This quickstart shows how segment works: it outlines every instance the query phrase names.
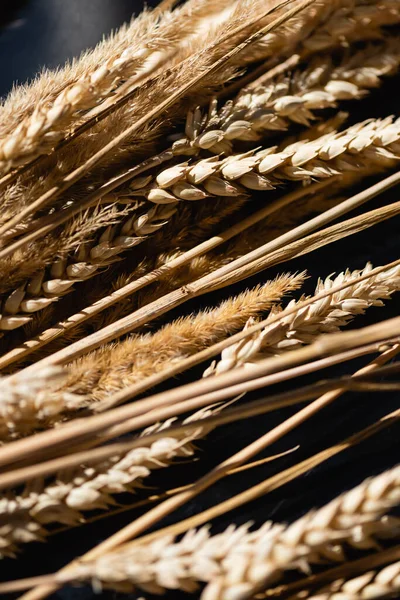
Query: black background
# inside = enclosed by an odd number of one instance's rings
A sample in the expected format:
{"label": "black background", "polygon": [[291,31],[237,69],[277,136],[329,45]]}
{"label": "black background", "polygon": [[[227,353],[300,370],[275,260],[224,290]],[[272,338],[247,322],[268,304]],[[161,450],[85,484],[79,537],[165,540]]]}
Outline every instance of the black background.
{"label": "black background", "polygon": [[[53,68],[76,56],[142,9],[142,3],[134,0],[2,0],[0,11],[0,95],[6,95],[14,83],[25,83],[43,67]],[[261,524],[264,520],[291,521],[313,507],[320,505],[369,476],[397,464],[399,425],[393,424],[390,428],[350,451],[344,452],[282,488],[217,520],[213,530],[220,531],[230,522],[243,523],[251,520]],[[297,451],[270,464],[227,478],[167,519],[164,525],[196,513],[321,450],[372,423],[398,406],[398,393],[381,395],[345,395],[330,407],[264,452],[263,457],[300,445]],[[285,265],[285,269],[300,270],[307,268],[311,276],[306,290],[311,292],[318,276],[324,277],[347,268],[362,268],[369,259],[377,266],[398,258],[398,227],[400,222],[398,218]],[[128,512],[51,537],[47,544],[29,544],[17,561],[7,560],[0,563],[1,580],[6,580],[55,571],[105,538],[137,516],[138,511]],[[150,486],[170,488],[193,480],[291,414],[294,408],[219,429],[201,444],[197,455],[202,460],[159,471],[145,483]],[[398,94],[399,78],[394,78],[364,101],[353,107],[353,120],[398,113]],[[186,312],[218,300],[279,272],[279,267],[232,288],[184,306]],[[352,327],[358,327],[398,314],[398,301],[396,297],[383,309],[370,309],[365,317],[358,317]],[[80,588],[65,588],[56,594],[61,598],[91,598],[93,594],[89,586]],[[318,374],[317,378],[349,373],[365,363],[365,359]],[[371,209],[385,202],[399,200],[398,194],[395,190],[368,204]],[[103,592],[100,597],[111,598],[119,596],[112,592]],[[248,395],[250,399],[263,397],[263,391]],[[180,598],[186,595],[172,592],[166,598]],[[306,383],[314,378],[303,378],[302,383]]]}

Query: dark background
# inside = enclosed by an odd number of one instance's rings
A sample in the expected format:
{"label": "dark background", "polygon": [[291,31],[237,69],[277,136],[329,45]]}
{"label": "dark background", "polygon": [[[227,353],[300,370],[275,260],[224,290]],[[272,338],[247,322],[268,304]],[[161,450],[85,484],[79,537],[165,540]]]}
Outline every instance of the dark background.
{"label": "dark background", "polygon": [[[54,68],[79,55],[81,51],[96,44],[103,36],[141,10],[144,4],[134,0],[2,0],[0,7],[0,95],[5,96],[14,84],[27,82],[43,67]],[[291,521],[313,507],[321,505],[342,491],[355,485],[367,477],[394,465],[398,460],[398,424],[393,426],[352,450],[344,452],[289,484],[233,513],[228,514],[215,522],[214,531],[220,531],[230,522],[242,523],[252,520],[259,524],[266,520]],[[236,476],[228,477],[165,521],[164,525],[196,513],[331,445],[368,425],[398,406],[398,394],[347,394],[330,407],[265,451],[263,457],[300,445],[296,452],[274,462]],[[399,219],[393,219],[363,233],[291,262],[283,269],[300,270],[307,268],[311,275],[307,291],[312,291],[318,276],[324,277],[347,268],[362,268],[369,259],[377,266],[398,258],[398,235]],[[0,563],[0,578],[6,580],[55,571],[111,534],[138,515],[138,511],[128,511],[123,514],[53,536],[44,545],[29,544],[17,561],[8,560]],[[219,429],[199,444],[198,461],[179,465],[158,472],[145,483],[154,488],[171,488],[191,481],[289,416],[296,409],[289,409]],[[394,78],[364,101],[352,106],[355,120],[398,113],[398,78]],[[277,268],[241,284],[185,306],[184,311],[192,310],[270,277],[281,269]],[[385,309],[370,309],[365,317],[358,317],[352,327],[360,327],[398,314],[398,298],[394,298]],[[315,378],[303,378],[302,383],[352,372],[365,363],[364,359],[317,374]],[[61,598],[91,598],[94,594],[89,587],[64,589],[56,595]],[[385,202],[399,200],[396,190],[368,204],[373,208]],[[263,391],[248,395],[249,399],[264,397]],[[109,598],[119,596],[112,592],[103,592],[100,597]],[[173,592],[167,598],[186,597]],[[136,499],[129,497],[123,500],[128,504]],[[275,386],[272,392],[283,389]]]}

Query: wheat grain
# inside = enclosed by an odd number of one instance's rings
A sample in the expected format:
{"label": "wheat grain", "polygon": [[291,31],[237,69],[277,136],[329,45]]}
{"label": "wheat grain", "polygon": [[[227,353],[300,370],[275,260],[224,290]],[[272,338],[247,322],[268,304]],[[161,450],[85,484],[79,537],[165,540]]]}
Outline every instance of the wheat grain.
{"label": "wheat grain", "polygon": [[53,390],[60,386],[61,382],[66,380],[67,375],[64,369],[50,366],[38,370],[36,374],[22,373],[7,377],[0,378],[0,440],[23,435],[35,428],[49,427],[53,419],[65,411],[68,407],[72,408],[75,399],[73,395],[68,393],[62,394],[53,394]]}
{"label": "wheat grain", "polygon": [[[358,314],[363,314],[370,306],[382,306],[384,300],[400,289],[400,267],[395,268],[359,283],[357,279],[367,273],[373,268],[369,262],[363,270],[345,271],[333,279],[332,276],[318,282],[315,293],[318,294],[346,281],[354,281],[353,285],[340,292],[306,307],[271,326],[267,325],[260,331],[223,350],[220,359],[217,363],[213,362],[203,375],[208,376],[221,373],[245,365],[249,365],[260,357],[270,354],[274,355],[313,341],[319,334],[334,332],[346,325]],[[307,299],[303,297],[298,301],[293,300],[288,304],[287,309],[295,308],[296,304]],[[270,313],[274,317],[283,309],[277,308]],[[250,320],[247,324],[248,328],[254,323]]]}
{"label": "wheat grain", "polygon": [[126,591],[135,586],[151,593],[160,593],[168,589],[180,589],[190,592],[197,590],[197,582],[208,583],[201,597],[205,600],[241,600],[276,580],[283,570],[292,569],[323,558],[342,560],[341,544],[345,542],[362,548],[370,548],[374,533],[393,527],[393,521],[381,516],[400,501],[400,467],[395,468],[365,482],[335,499],[323,508],[312,511],[288,526],[267,522],[258,530],[249,533],[248,526],[237,527],[231,525],[225,532],[211,537],[207,526],[197,531],[190,531],[178,542],[171,536],[162,537],[145,545],[137,541],[127,545],[92,562],[83,563],[67,573],[57,575],[58,582],[81,581],[87,580],[98,581],[110,587]]}
{"label": "wheat grain", "polygon": [[396,163],[400,137],[400,119],[387,118],[382,120],[372,120],[357,124],[339,133],[330,133],[308,142],[302,140],[283,147],[279,152],[276,147],[232,155],[222,159],[216,156],[192,162],[185,162],[160,171],[151,183],[149,177],[133,180],[130,185],[137,195],[141,195],[156,204],[174,203],[179,200],[197,200],[210,195],[232,197],[245,194],[248,190],[267,191],[273,189],[284,181],[299,181],[308,182],[362,169],[366,173],[379,169],[391,167]]}
{"label": "wheat grain", "polygon": [[308,595],[300,593],[290,597],[290,600],[296,600],[300,598],[308,598],[311,600],[363,600],[376,598],[391,597],[399,592],[400,588],[400,561],[391,564],[378,571],[369,571],[349,580],[343,579],[339,579]]}
{"label": "wheat grain", "polygon": [[[0,519],[5,523],[0,525],[0,557],[14,556],[20,545],[33,541],[43,540],[48,533],[44,527],[52,522],[71,526],[84,522],[84,513],[91,510],[105,509],[116,503],[114,496],[121,493],[134,493],[141,485],[142,480],[147,477],[156,469],[168,467],[175,459],[188,457],[194,454],[193,441],[206,436],[210,429],[200,424],[194,432],[173,436],[164,436],[146,445],[145,435],[159,431],[166,430],[175,419],[171,419],[163,423],[151,426],[142,433],[143,445],[123,454],[89,466],[83,464],[77,468],[60,471],[50,483],[40,478],[28,483],[21,493],[7,492],[0,499]],[[208,409],[202,409],[183,422],[188,423],[206,418],[212,411]]]}

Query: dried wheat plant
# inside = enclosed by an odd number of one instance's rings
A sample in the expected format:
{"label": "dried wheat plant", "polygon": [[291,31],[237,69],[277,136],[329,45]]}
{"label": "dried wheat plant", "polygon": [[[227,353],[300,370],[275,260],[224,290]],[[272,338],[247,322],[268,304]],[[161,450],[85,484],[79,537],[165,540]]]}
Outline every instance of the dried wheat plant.
{"label": "dried wheat plant", "polygon": [[208,526],[196,531],[190,531],[178,542],[172,536],[161,537],[146,545],[135,542],[103,556],[94,562],[83,563],[65,575],[59,574],[59,582],[83,581],[97,581],[118,590],[128,591],[136,587],[151,593],[161,593],[166,589],[180,589],[192,593],[197,590],[199,582],[207,584],[201,596],[206,599],[247,598],[253,593],[275,582],[285,570],[294,569],[323,559],[343,561],[342,544],[347,543],[356,547],[367,548],[373,544],[373,536],[385,529],[385,513],[399,503],[399,466],[365,482],[357,487],[333,500],[323,508],[311,511],[290,525],[275,524],[268,522],[255,531],[249,531],[249,526],[231,526],[221,534],[211,536]]}
{"label": "dried wheat plant", "polygon": [[[359,261],[355,237],[352,263],[336,262],[339,274],[318,279],[314,295],[283,299],[303,286],[314,251],[400,214],[399,201],[362,211],[363,204],[399,183],[400,117],[383,110],[368,111],[378,87],[381,99],[400,67],[400,0],[163,0],[156,9],[147,9],[93,49],[58,70],[41,72],[29,85],[16,87],[0,104],[0,320],[1,350],[0,412],[0,558],[14,558],[26,543],[46,540],[58,548],[53,525],[82,526],[92,510],[107,519],[124,494],[140,492],[145,503],[152,499],[144,488],[154,470],[169,467],[162,482],[174,479],[173,464],[194,460],[195,443],[234,421],[247,433],[247,417],[274,411],[278,422],[264,432],[195,480],[189,466],[183,467],[189,483],[181,489],[162,483],[156,495],[165,501],[140,515],[84,558],[53,575],[17,585],[47,584],[29,592],[23,600],[40,600],[63,585],[87,582],[128,593],[134,589],[152,594],[176,590],[199,594],[205,600],[241,600],[252,597],[272,597],[277,580],[295,598],[351,600],[398,595],[400,574],[398,555],[384,563],[380,549],[399,533],[399,519],[389,513],[400,503],[400,467],[395,467],[338,496],[321,508],[305,507],[300,518],[288,524],[269,521],[260,526],[231,524],[221,533],[212,533],[216,518],[269,490],[279,487],[387,426],[398,410],[314,455],[300,462],[284,449],[290,466],[260,479],[260,483],[196,515],[159,531],[154,526],[190,501],[237,468],[257,468],[281,455],[248,462],[293,430],[348,391],[398,391],[399,383],[388,378],[398,374],[399,320],[375,314],[386,321],[348,333],[337,333],[370,307],[382,307],[400,288],[399,260],[372,270],[373,250]],[[300,378],[340,364],[354,372],[351,360],[373,354],[367,366],[351,375],[303,384]],[[326,586],[302,584],[298,571],[309,571],[317,564]],[[257,389],[267,389],[267,396],[229,409],[226,405]],[[364,566],[348,570],[347,554],[366,553]],[[363,181],[386,172],[385,179],[362,190]],[[278,410],[307,402],[288,418]],[[336,575],[330,564],[338,562],[348,575]],[[184,386],[170,379],[186,370]],[[275,266],[299,257],[301,266]],[[290,386],[276,393],[267,387],[276,384]],[[231,286],[256,275],[239,289]],[[339,219],[354,208],[359,215]],[[149,536],[133,539],[151,527]]]}

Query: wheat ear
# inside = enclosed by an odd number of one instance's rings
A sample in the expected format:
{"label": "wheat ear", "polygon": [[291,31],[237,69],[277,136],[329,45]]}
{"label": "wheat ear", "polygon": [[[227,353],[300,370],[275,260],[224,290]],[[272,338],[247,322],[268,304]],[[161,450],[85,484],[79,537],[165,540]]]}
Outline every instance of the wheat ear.
{"label": "wheat ear", "polygon": [[307,127],[316,117],[313,111],[335,107],[338,101],[359,99],[365,95],[368,89],[378,87],[381,77],[395,73],[399,66],[400,58],[400,44],[397,37],[389,37],[383,43],[370,46],[350,56],[344,58],[339,66],[335,66],[330,55],[315,57],[306,68],[298,69],[294,74],[274,79],[271,82],[244,90],[235,100],[226,102],[218,111],[216,100],[212,103],[210,108],[206,113],[199,108],[189,112],[186,123],[185,136],[178,138],[172,145],[173,154],[184,154],[193,155],[196,151],[207,150],[216,154],[231,154],[233,140],[256,141],[268,132],[287,129],[291,122],[299,123]]}
{"label": "wheat ear", "polygon": [[339,133],[330,133],[308,142],[302,140],[291,144],[279,151],[274,147],[233,155],[223,159],[213,157],[170,167],[159,172],[151,184],[149,177],[133,180],[130,185],[137,195],[141,195],[154,203],[173,203],[181,199],[194,200],[213,195],[231,197],[242,195],[248,190],[269,191],[284,181],[299,181],[310,182],[313,178],[321,179],[360,169],[368,170],[391,166],[395,164],[399,148],[400,130],[400,119],[387,118],[383,120],[372,120],[357,124]]}
{"label": "wheat ear", "polygon": [[[36,479],[28,483],[21,493],[7,492],[0,498],[0,518],[7,522],[0,526],[0,557],[9,556],[13,557],[21,544],[43,540],[48,533],[43,526],[52,523],[59,523],[70,526],[84,522],[83,512],[99,509],[105,509],[116,503],[114,495],[127,492],[134,493],[141,485],[142,480],[150,475],[153,470],[167,467],[177,458],[192,456],[194,452],[193,441],[206,435],[211,428],[200,425],[189,433],[172,436],[165,435],[146,445],[145,435],[167,429],[175,419],[171,419],[164,423],[151,426],[142,433],[143,444],[122,455],[118,455],[90,466],[82,465],[74,469],[68,469],[58,472],[50,484],[43,479]],[[198,422],[209,415],[212,410],[202,409],[184,421],[184,423]]]}
{"label": "wheat ear", "polygon": [[304,273],[299,275],[283,275],[263,285],[244,292],[223,302],[219,306],[174,321],[153,334],[131,337],[120,343],[107,345],[70,365],[70,375],[60,388],[60,394],[73,393],[82,395],[82,405],[94,406],[94,401],[102,399],[126,386],[140,381],[153,372],[161,371],[168,365],[172,365],[239,330],[251,315],[255,316],[269,309],[276,298],[281,298],[284,294],[301,286],[305,278]]}
{"label": "wheat ear", "polygon": [[367,547],[372,543],[371,536],[385,526],[381,516],[400,501],[400,468],[396,467],[372,479],[367,480],[357,487],[335,499],[323,508],[311,512],[288,526],[268,522],[258,530],[249,533],[248,526],[239,527],[231,526],[222,534],[210,536],[208,527],[189,532],[177,543],[171,535],[160,538],[146,545],[135,541],[90,563],[78,565],[73,572],[58,575],[59,582],[95,580],[114,588],[127,590],[135,586],[149,592],[161,593],[166,589],[180,589],[191,592],[197,590],[197,582],[208,583],[201,597],[206,600],[244,599],[276,579],[282,571],[326,557],[336,559],[342,557],[337,552],[337,545],[345,542],[361,547]]}
{"label": "wheat ear", "polygon": [[[123,27],[117,35],[101,45],[99,49],[85,55],[75,65],[66,68],[56,76],[60,86],[60,90],[39,100],[31,113],[20,121],[18,125],[3,138],[0,144],[0,171],[5,174],[11,169],[31,161],[39,155],[49,153],[60,139],[65,138],[65,131],[77,120],[82,120],[86,112],[96,107],[106,99],[113,95],[120,82],[139,74],[141,78],[155,70],[157,66],[175,53],[186,37],[193,34],[206,16],[224,10],[224,4],[216,6],[207,0],[195,1],[189,0],[184,7],[158,16],[151,12],[145,12],[127,28]],[[33,85],[40,88],[40,80]],[[29,96],[31,92],[28,87],[25,93]],[[95,64],[95,57],[100,60]],[[47,80],[47,74],[42,77]]]}
{"label": "wheat ear", "polygon": [[4,331],[17,328],[25,324],[29,315],[43,309],[66,293],[77,283],[93,277],[98,271],[113,262],[120,253],[139,244],[148,236],[156,232],[167,224],[172,216],[176,211],[176,206],[172,204],[165,206],[156,206],[148,204],[140,209],[131,216],[126,217],[121,222],[108,226],[100,235],[88,237],[89,241],[80,244],[76,251],[65,258],[60,258],[48,267],[36,273],[33,277],[19,285],[17,289],[3,296],[2,307],[2,317],[0,321],[0,330]]}
{"label": "wheat ear", "polygon": [[[219,363],[214,363],[205,371],[204,376],[225,372],[237,367],[250,364],[262,355],[275,354],[298,347],[303,344],[312,342],[319,334],[334,332],[346,325],[357,315],[362,314],[371,306],[382,306],[385,299],[389,299],[391,295],[400,289],[400,267],[396,267],[386,272],[380,273],[376,276],[358,283],[358,279],[372,270],[372,266],[369,262],[363,270],[347,271],[341,273],[335,278],[329,277],[318,282],[315,292],[316,295],[346,281],[355,281],[352,286],[303,308],[277,323],[270,326],[266,325],[262,330],[223,350]],[[307,298],[302,297],[299,301],[292,300],[286,308],[290,310]],[[277,309],[270,314],[274,317],[283,309]],[[254,321],[248,321],[247,328],[252,325]]]}
{"label": "wheat ear", "polygon": [[295,600],[306,597],[310,600],[363,600],[387,597],[392,597],[400,592],[400,561],[388,565],[379,571],[369,571],[349,580],[343,579],[339,579],[311,594],[306,596],[302,593],[290,597],[290,600]]}

